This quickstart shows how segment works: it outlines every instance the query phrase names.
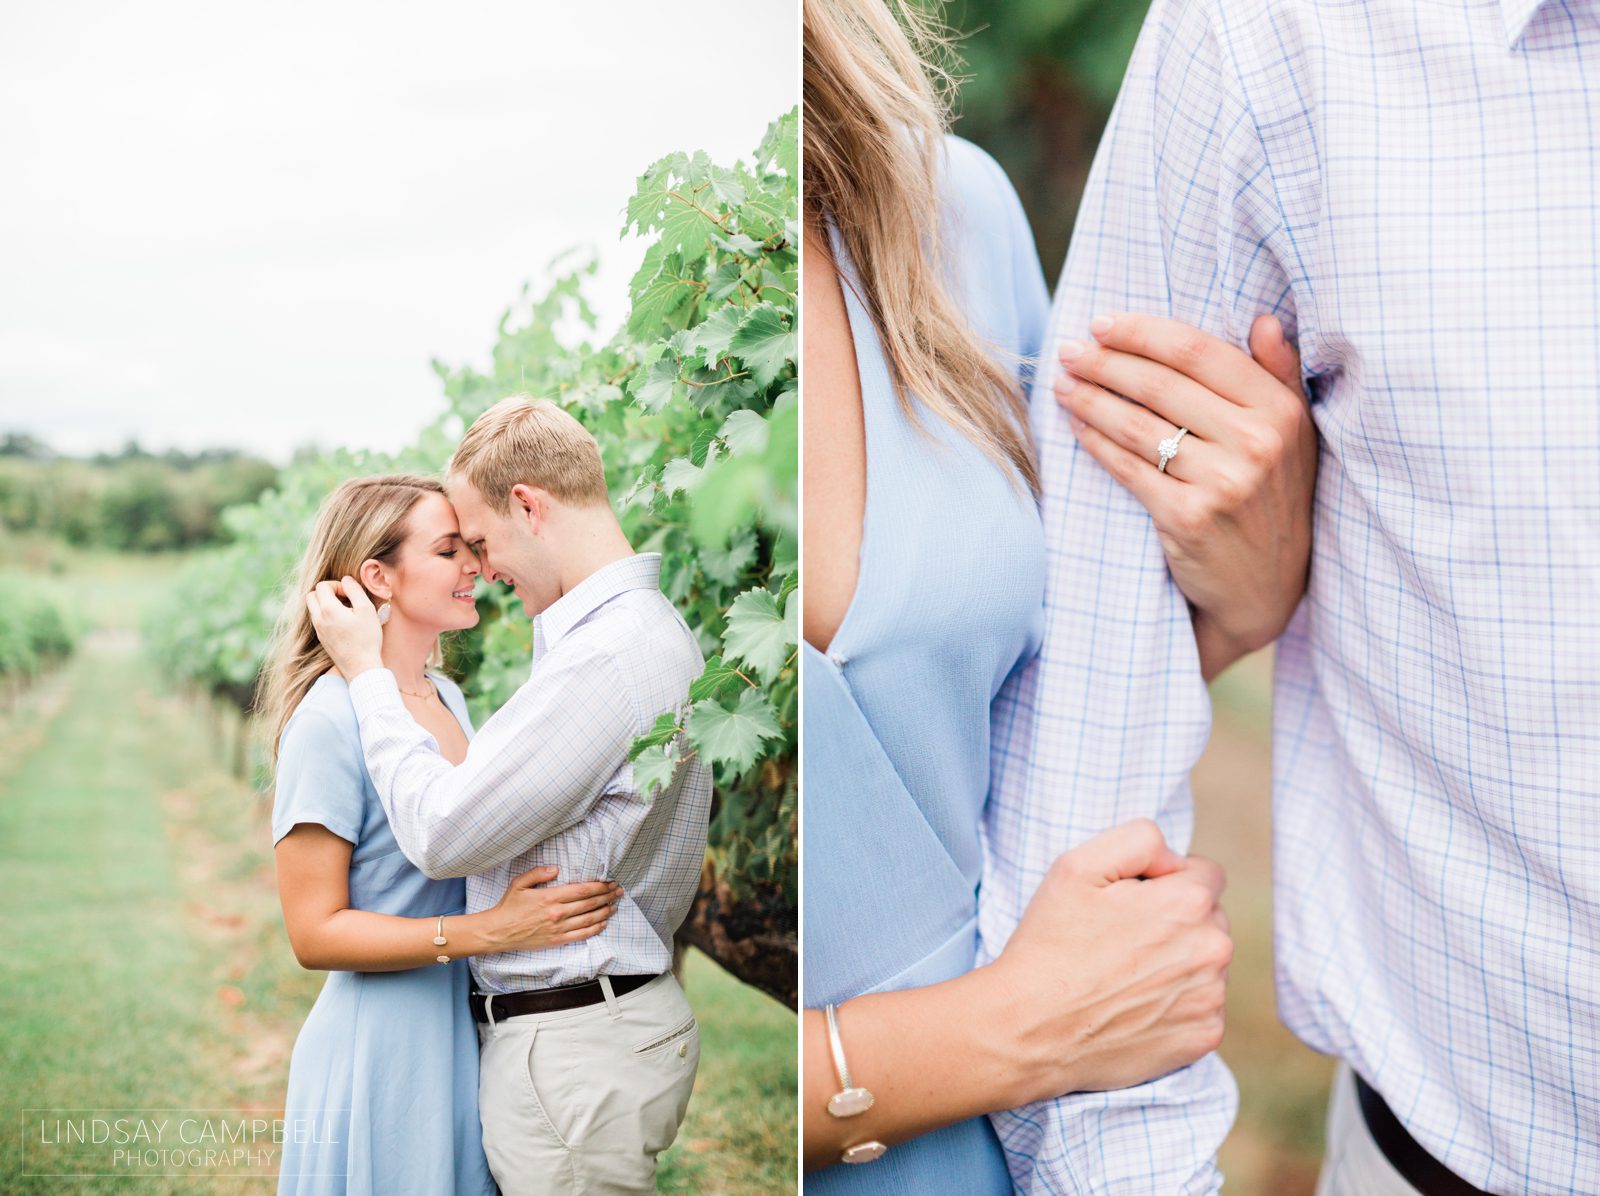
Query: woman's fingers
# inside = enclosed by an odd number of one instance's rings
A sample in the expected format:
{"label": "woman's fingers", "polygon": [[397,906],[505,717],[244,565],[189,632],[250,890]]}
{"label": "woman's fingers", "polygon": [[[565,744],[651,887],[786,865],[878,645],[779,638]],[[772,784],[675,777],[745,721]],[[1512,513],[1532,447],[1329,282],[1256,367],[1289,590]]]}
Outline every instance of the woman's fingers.
{"label": "woman's fingers", "polygon": [[[1159,450],[1162,442],[1175,436],[1178,430],[1172,423],[1092,383],[1063,374],[1056,377],[1055,392],[1057,400],[1075,420],[1099,433],[1143,464],[1146,470],[1162,477],[1159,467]],[[1170,459],[1164,478],[1186,483],[1205,475],[1206,446],[1202,437],[1192,430],[1180,440],[1177,454]],[[1112,474],[1132,490],[1141,481],[1149,483],[1130,467],[1131,479],[1125,480],[1119,472]],[[1098,452],[1095,459],[1107,464]],[[1144,501],[1143,491],[1134,491]]]}
{"label": "woman's fingers", "polygon": [[549,894],[550,901],[560,903],[569,903],[577,900],[598,897],[604,897],[614,892],[620,892],[620,887],[609,881],[593,881],[573,882],[557,886],[548,886],[544,891]]}
{"label": "woman's fingers", "polygon": [[1060,348],[1060,361],[1069,378],[1084,379],[1127,399],[1175,427],[1182,426],[1208,440],[1218,442],[1228,439],[1238,411],[1233,404],[1208,391],[1204,386],[1161,363],[1081,341],[1065,341]]}
{"label": "woman's fingers", "polygon": [[608,907],[577,913],[561,918],[558,925],[561,930],[570,930],[602,924],[612,916],[613,908]]}
{"label": "woman's fingers", "polygon": [[[1097,316],[1090,326],[1096,341],[1106,349],[1155,362],[1233,404],[1245,407],[1269,404],[1281,398],[1281,382],[1234,345],[1185,324],[1167,318],[1131,313]],[[1111,381],[1110,388],[1145,401]]]}
{"label": "woman's fingers", "polygon": [[565,918],[581,913],[586,913],[593,910],[614,907],[618,900],[618,895],[609,893],[604,895],[590,897],[580,900],[559,903],[554,908],[558,918]]}
{"label": "woman's fingers", "polygon": [[1175,496],[1170,493],[1171,489],[1181,488],[1182,484],[1161,474],[1154,466],[1130,452],[1089,424],[1074,420],[1073,427],[1080,444],[1117,482],[1123,486],[1156,518],[1158,511],[1164,511]]}

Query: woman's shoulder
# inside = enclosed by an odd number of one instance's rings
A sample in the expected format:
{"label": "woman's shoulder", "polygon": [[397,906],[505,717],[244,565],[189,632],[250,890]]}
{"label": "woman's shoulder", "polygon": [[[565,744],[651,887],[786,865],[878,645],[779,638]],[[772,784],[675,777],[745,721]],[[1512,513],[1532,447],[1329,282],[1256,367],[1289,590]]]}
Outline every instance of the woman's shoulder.
{"label": "woman's shoulder", "polygon": [[1009,238],[1025,232],[1032,246],[1032,237],[1016,189],[1000,164],[972,142],[949,133],[944,140],[944,168],[941,175],[941,197],[946,209],[946,221],[952,232],[992,244],[998,232]]}
{"label": "woman's shoulder", "polygon": [[987,338],[1024,359],[1036,356],[1050,302],[1030,225],[1016,191],[1000,165],[985,150],[955,135],[945,136],[941,196],[944,208],[945,241],[953,276],[975,327]]}
{"label": "woman's shoulder", "polygon": [[333,741],[354,745],[359,752],[359,726],[345,680],[336,673],[330,671],[317,679],[291,713],[285,725],[280,745],[280,755],[303,743],[324,747]]}

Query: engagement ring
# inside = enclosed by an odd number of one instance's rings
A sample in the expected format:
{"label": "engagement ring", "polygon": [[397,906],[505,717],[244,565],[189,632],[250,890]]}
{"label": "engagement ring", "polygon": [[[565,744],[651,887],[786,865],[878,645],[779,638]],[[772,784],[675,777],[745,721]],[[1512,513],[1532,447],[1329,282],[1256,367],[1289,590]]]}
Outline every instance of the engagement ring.
{"label": "engagement ring", "polygon": [[1180,427],[1174,436],[1161,441],[1158,446],[1158,470],[1164,474],[1167,470],[1168,464],[1177,454],[1180,442],[1188,433],[1188,428]]}

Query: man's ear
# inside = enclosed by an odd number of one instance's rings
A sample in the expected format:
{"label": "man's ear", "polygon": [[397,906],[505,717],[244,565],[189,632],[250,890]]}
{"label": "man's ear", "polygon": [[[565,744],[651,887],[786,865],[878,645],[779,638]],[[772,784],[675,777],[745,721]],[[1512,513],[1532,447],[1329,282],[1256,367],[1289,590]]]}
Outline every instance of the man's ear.
{"label": "man's ear", "polygon": [[386,601],[392,598],[393,589],[388,579],[386,567],[376,560],[370,558],[361,564],[357,572],[357,579],[371,596],[378,602]]}
{"label": "man's ear", "polygon": [[519,483],[512,487],[511,494],[514,513],[520,510],[527,518],[530,531],[536,535],[540,534],[550,513],[551,503],[551,496],[542,488]]}

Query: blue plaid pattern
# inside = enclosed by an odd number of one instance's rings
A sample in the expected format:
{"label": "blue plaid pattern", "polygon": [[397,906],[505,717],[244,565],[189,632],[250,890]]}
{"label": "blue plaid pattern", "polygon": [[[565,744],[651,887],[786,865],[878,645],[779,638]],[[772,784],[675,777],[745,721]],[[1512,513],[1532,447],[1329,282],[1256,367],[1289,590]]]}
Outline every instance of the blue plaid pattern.
{"label": "blue plaid pattern", "polygon": [[519,951],[473,957],[473,973],[484,991],[507,992],[584,982],[602,974],[657,974],[671,967],[673,938],[697,891],[706,845],[711,783],[705,764],[691,752],[668,784],[647,798],[639,793],[626,753],[664,711],[681,711],[704,664],[693,634],[659,588],[660,554],[639,554],[600,569],[545,610],[534,621],[534,663],[529,679],[476,733],[463,764],[454,768],[438,754],[436,742],[408,715],[389,670],[368,670],[349,684],[369,771],[401,849],[428,876],[465,876],[468,913],[496,905],[513,877],[540,864],[556,865],[560,882],[609,877],[624,887],[624,895],[605,931],[591,938],[538,952]]}
{"label": "blue plaid pattern", "polygon": [[[1052,318],[1052,340],[1084,336],[1093,313],[1137,310],[1170,315],[1242,344],[1256,315],[1274,311],[1299,338],[1323,441],[1310,592],[1278,651],[1275,711],[1275,861],[1279,1010],[1313,1048],[1344,1057],[1375,1086],[1424,1147],[1471,1183],[1497,1193],[1600,1193],[1600,299],[1600,10],[1587,0],[1155,0],[1094,167]],[[1057,365],[1049,351],[1034,394],[1050,561],[1045,648],[998,700],[981,925],[986,957],[997,953],[1054,854],[1127,817],[1153,815],[1179,847],[1188,842],[1192,815],[1187,776],[1208,735],[1209,709],[1186,611],[1144,512],[1078,448],[1049,391]],[[1211,1158],[1233,1115],[1234,1091],[1223,1066],[1213,1059],[1128,1093],[1074,1096],[995,1117],[1022,1192],[1211,1192],[1220,1182]]]}

